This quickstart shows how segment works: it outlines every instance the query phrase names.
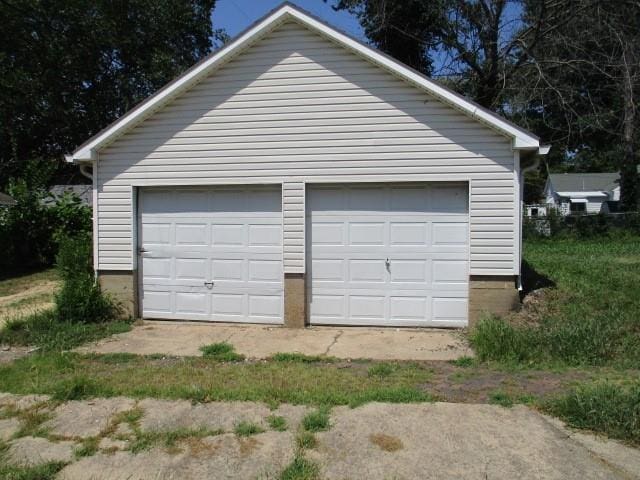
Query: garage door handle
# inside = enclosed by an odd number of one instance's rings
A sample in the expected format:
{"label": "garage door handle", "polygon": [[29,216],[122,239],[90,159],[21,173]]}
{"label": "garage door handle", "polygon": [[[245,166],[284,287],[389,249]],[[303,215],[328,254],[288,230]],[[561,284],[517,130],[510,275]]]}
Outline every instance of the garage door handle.
{"label": "garage door handle", "polygon": [[390,265],[390,261],[388,257],[385,261],[385,264],[388,268]]}
{"label": "garage door handle", "polygon": [[214,283],[213,281],[209,282],[206,282],[205,280],[204,285],[209,289],[211,289],[213,287]]}

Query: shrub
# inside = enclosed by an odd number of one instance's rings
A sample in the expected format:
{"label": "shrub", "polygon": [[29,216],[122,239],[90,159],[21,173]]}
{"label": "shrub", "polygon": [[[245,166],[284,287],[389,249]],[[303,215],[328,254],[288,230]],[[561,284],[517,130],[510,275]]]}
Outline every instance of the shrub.
{"label": "shrub", "polygon": [[60,246],[57,258],[57,265],[63,284],[55,299],[57,316],[60,321],[79,322],[102,322],[112,319],[117,312],[113,302],[101,293],[100,288],[95,279],[91,261],[91,237],[85,234],[74,237],[63,237],[60,241]]}
{"label": "shrub", "polygon": [[636,381],[630,385],[625,386],[605,382],[578,386],[569,394],[548,402],[545,408],[551,413],[560,417],[572,426],[600,432],[612,437],[628,441],[640,445],[640,382]]}
{"label": "shrub", "polygon": [[65,236],[73,236],[91,231],[91,209],[82,203],[76,195],[67,193],[51,199],[47,187],[52,177],[54,165],[49,162],[33,161],[27,163],[23,176],[19,179],[11,179],[8,183],[6,191],[16,201],[16,205],[0,209],[0,251],[4,252],[0,260],[0,271],[26,271],[34,268],[51,265],[54,261],[60,239]]}

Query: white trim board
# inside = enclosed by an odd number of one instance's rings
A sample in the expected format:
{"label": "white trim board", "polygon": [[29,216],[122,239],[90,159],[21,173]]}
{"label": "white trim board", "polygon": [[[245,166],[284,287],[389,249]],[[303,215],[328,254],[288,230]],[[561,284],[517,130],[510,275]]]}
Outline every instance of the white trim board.
{"label": "white trim board", "polygon": [[286,2],[254,24],[223,48],[207,57],[156,93],[127,113],[79,147],[76,151],[66,157],[67,161],[77,163],[95,161],[99,150],[161,108],[174,98],[204,79],[215,70],[282,23],[292,20],[336,43],[419,88],[423,89],[440,101],[453,107],[504,135],[512,139],[513,148],[543,155],[549,151],[548,146],[541,145],[538,137],[511,123],[497,114],[484,108],[448,89],[383,53],[350,37],[295,6]]}

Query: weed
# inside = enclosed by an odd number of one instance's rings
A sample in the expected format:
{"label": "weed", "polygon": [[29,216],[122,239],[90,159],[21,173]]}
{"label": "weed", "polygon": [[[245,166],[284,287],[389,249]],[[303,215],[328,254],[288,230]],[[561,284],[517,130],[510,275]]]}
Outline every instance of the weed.
{"label": "weed", "polygon": [[368,375],[371,377],[375,376],[380,377],[386,377],[391,375],[395,370],[394,366],[388,363],[379,363],[374,365],[368,369]]}
{"label": "weed", "polygon": [[474,366],[476,361],[475,358],[468,356],[463,356],[451,361],[450,363],[454,365],[459,367],[466,368]]}
{"label": "weed", "polygon": [[244,360],[244,356],[235,352],[233,345],[225,342],[218,343],[207,345],[200,347],[200,351],[203,353],[203,357],[213,359],[224,362],[235,362]]}
{"label": "weed", "polygon": [[91,437],[83,440],[80,446],[75,449],[74,454],[77,459],[84,457],[93,456],[97,452],[99,443],[99,438],[95,437]]}
{"label": "weed", "polygon": [[162,431],[136,432],[136,437],[131,443],[129,448],[132,453],[138,453],[142,451],[147,450],[155,446],[163,446],[168,449],[175,449],[177,444],[181,441],[192,439],[199,439],[211,436],[216,436],[225,432],[222,430],[214,430],[203,427],[196,429],[181,428],[167,431]]}
{"label": "weed", "polygon": [[322,407],[309,413],[303,418],[302,425],[304,429],[309,432],[316,432],[328,430],[330,427],[330,420],[329,409],[326,407]]}
{"label": "weed", "polygon": [[337,358],[321,355],[315,355],[311,356],[299,353],[275,353],[270,359],[274,361],[281,362],[288,362],[311,363],[333,363],[337,362]]}
{"label": "weed", "polygon": [[254,435],[260,433],[264,432],[264,429],[257,425],[246,421],[241,421],[236,425],[234,430],[235,434],[242,437],[246,437]]}
{"label": "weed", "polygon": [[627,441],[640,446],[640,381],[637,380],[628,385],[621,385],[608,382],[601,382],[580,385],[568,394],[547,402],[545,409],[549,412],[562,418],[571,426],[603,433],[611,437]]}
{"label": "weed", "polygon": [[271,429],[282,432],[287,430],[288,426],[287,427],[287,422],[285,418],[281,416],[272,415],[267,417],[267,421]]}
{"label": "weed", "polygon": [[317,440],[315,436],[312,432],[305,431],[301,431],[296,437],[296,444],[298,448],[303,449],[314,449],[317,445]]}
{"label": "weed", "polygon": [[32,409],[22,410],[17,412],[17,416],[21,422],[21,426],[14,436],[19,437],[29,436],[36,437],[45,437],[48,433],[47,429],[43,427],[43,423],[50,419],[51,415],[47,412],[43,412],[36,408],[30,408]]}
{"label": "weed", "polygon": [[79,400],[98,396],[102,396],[106,393],[104,388],[100,386],[97,382],[85,376],[77,376],[58,384],[54,390],[52,397],[55,400],[62,401]]}
{"label": "weed", "polygon": [[495,391],[489,394],[489,403],[499,405],[503,407],[508,408],[513,407],[514,401],[511,395],[505,392],[501,391]]}
{"label": "weed", "polygon": [[280,475],[279,480],[315,480],[319,479],[319,468],[317,464],[307,459],[299,452],[295,457],[291,464],[286,467]]}

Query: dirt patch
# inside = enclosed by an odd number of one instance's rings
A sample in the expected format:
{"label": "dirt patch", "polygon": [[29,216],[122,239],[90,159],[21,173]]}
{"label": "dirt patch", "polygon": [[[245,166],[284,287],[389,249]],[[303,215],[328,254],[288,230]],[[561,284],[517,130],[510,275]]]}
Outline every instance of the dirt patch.
{"label": "dirt patch", "polygon": [[402,449],[404,446],[402,442],[399,438],[394,436],[381,433],[377,433],[369,436],[369,440],[375,445],[376,445],[381,449],[388,452],[394,452]]}
{"label": "dirt patch", "polygon": [[56,281],[45,281],[33,285],[20,292],[0,297],[0,328],[7,319],[26,315],[52,308],[54,305],[53,300],[55,292],[60,287],[60,282]]}
{"label": "dirt patch", "polygon": [[423,389],[442,401],[458,403],[488,403],[491,399],[491,395],[497,391],[505,393],[512,397],[516,401],[524,401],[525,397],[542,399],[560,394],[567,391],[575,383],[589,379],[589,373],[578,370],[573,370],[558,372],[551,372],[547,370],[529,370],[520,372],[496,371],[483,366],[462,368],[448,363],[440,362],[433,362],[431,366],[433,377],[428,384],[423,385]]}
{"label": "dirt patch", "polygon": [[258,447],[259,443],[254,437],[250,437],[248,438],[237,438],[238,444],[239,442],[239,447],[240,455],[244,457],[249,455]]}

